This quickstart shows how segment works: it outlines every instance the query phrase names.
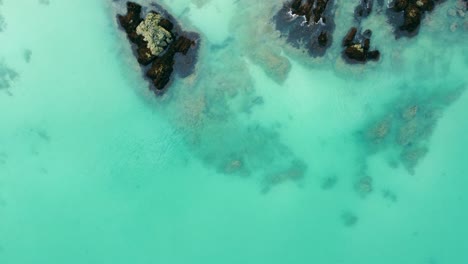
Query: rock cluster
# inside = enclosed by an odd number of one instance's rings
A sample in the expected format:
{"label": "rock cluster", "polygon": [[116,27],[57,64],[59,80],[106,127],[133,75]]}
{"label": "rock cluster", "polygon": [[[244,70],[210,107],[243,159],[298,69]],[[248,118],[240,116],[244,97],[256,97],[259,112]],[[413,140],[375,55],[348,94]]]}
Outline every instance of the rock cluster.
{"label": "rock cluster", "polygon": [[309,51],[309,54],[314,57],[323,56],[332,42],[332,36],[335,26],[333,19],[333,0],[293,0],[286,3],[276,16],[276,28],[287,36],[287,41],[297,48],[303,48]]}
{"label": "rock cluster", "polygon": [[429,12],[432,11],[437,3],[442,2],[442,0],[394,0],[392,6],[388,12],[392,22],[396,25],[398,30],[397,34],[406,33],[405,35],[411,36],[415,34],[420,25],[422,19],[425,12]]}
{"label": "rock cluster", "polygon": [[177,30],[174,30],[174,24],[170,19],[155,11],[151,11],[143,18],[141,18],[142,8],[140,5],[132,2],[127,2],[127,15],[117,15],[118,21],[127,34],[128,38],[136,47],[136,56],[139,63],[143,66],[152,65],[146,70],[146,75],[151,81],[155,92],[160,92],[164,90],[171,79],[171,76],[174,70],[175,58],[177,53],[184,55],[194,46],[196,45],[195,41],[185,36],[178,34]]}
{"label": "rock cluster", "polygon": [[343,40],[343,45],[345,48],[343,54],[345,58],[348,62],[353,63],[357,62],[361,63],[365,63],[369,60],[378,60],[380,57],[380,52],[377,50],[370,50],[370,38],[373,33],[369,30],[365,30],[361,35],[356,27],[352,27],[345,36]]}

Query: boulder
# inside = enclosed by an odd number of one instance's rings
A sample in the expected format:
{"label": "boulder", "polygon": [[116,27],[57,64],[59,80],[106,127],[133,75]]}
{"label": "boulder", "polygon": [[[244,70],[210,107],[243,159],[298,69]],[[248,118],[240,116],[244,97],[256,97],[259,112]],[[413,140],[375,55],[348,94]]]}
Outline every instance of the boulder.
{"label": "boulder", "polygon": [[348,32],[343,40],[343,46],[350,46],[353,42],[357,32],[357,28],[356,27],[352,27]]}
{"label": "boulder", "polygon": [[328,36],[326,32],[324,31],[322,31],[318,37],[318,42],[321,47],[325,47],[328,43]]}

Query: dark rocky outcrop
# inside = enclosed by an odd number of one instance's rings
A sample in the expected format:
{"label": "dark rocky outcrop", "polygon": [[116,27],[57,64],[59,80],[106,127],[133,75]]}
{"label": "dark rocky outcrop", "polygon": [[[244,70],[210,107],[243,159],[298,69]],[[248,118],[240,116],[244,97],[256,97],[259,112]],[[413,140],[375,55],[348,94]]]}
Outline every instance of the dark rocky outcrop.
{"label": "dark rocky outcrop", "polygon": [[433,11],[436,5],[437,4],[442,2],[445,0],[394,0],[391,4],[387,12],[389,19],[390,23],[395,26],[395,33],[397,37],[404,36],[410,37],[416,35],[420,26],[420,25],[425,13]]}
{"label": "dark rocky outcrop", "polygon": [[274,18],[276,22],[276,27],[293,47],[306,49],[311,56],[316,57],[323,56],[332,43],[332,36],[335,28],[334,19],[333,0],[293,0],[286,3]]}
{"label": "dark rocky outcrop", "polygon": [[343,40],[343,45],[345,48],[343,52],[343,56],[347,62],[352,63],[364,63],[370,60],[379,60],[380,56],[380,52],[377,50],[370,50],[370,37],[373,33],[369,30],[366,30],[361,34],[356,27],[352,27],[345,36]]}
{"label": "dark rocky outcrop", "polygon": [[[176,24],[175,19],[159,6],[153,3],[153,5],[157,11],[149,11],[142,19],[142,7],[138,4],[131,2],[127,2],[127,14],[123,15],[117,15],[117,20],[127,34],[128,38],[134,45],[134,49],[137,60],[146,72],[146,77],[149,78],[152,84],[151,89],[157,93],[163,92],[171,80],[174,70],[180,66],[181,70],[180,75],[184,77],[190,74],[195,62],[197,44],[195,40],[199,37],[194,33],[183,32]],[[195,50],[192,52],[188,51]],[[181,56],[176,55],[181,54]]]}

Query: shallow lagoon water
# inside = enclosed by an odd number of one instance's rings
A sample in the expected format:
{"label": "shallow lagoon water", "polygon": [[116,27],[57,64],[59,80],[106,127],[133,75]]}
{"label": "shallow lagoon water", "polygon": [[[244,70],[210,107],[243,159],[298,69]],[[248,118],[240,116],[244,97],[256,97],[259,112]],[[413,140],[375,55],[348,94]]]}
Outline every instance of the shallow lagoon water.
{"label": "shallow lagoon water", "polygon": [[[123,34],[117,27],[114,15],[122,10],[120,1],[65,1],[3,0],[0,9],[0,121],[0,263],[347,263],[464,263],[468,261],[467,166],[468,126],[465,114],[467,110],[468,35],[463,25],[467,19],[448,15],[457,1],[447,1],[426,17],[417,38],[392,39],[384,16],[375,12],[361,23],[375,31],[371,43],[384,54],[378,63],[348,66],[340,58],[340,40],[352,22],[353,3],[340,2],[336,8],[334,43],[324,58],[312,59],[291,48],[274,28],[271,18],[281,6],[281,1],[272,1],[268,4],[243,0],[188,0],[160,1],[180,22],[185,29],[201,32],[199,59],[195,75],[176,80],[164,96],[156,97],[149,91]],[[455,22],[460,25],[454,33],[449,28]]]}

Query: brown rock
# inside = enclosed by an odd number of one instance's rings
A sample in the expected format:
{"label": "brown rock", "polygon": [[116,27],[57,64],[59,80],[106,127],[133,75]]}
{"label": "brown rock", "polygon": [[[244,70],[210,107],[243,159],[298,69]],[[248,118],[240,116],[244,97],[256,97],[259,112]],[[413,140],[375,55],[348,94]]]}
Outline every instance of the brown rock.
{"label": "brown rock", "polygon": [[141,14],[141,6],[135,3],[131,2],[127,2],[127,13],[125,16],[121,15],[117,15],[118,20],[121,26],[123,27],[127,34],[131,34],[130,33],[135,31],[137,27],[142,20],[140,16]]}
{"label": "brown rock", "polygon": [[161,19],[159,23],[160,26],[169,31],[172,31],[173,27],[173,23],[166,19]]}
{"label": "brown rock", "polygon": [[183,36],[180,36],[182,37],[177,38],[174,44],[174,51],[177,52],[181,53],[184,55],[186,55],[191,46],[195,44],[194,41],[191,40]]}
{"label": "brown rock", "polygon": [[161,57],[157,58],[153,63],[150,69],[147,71],[146,76],[151,79],[154,86],[157,90],[163,90],[169,82],[173,71],[174,60],[174,56],[170,54],[166,53]]}
{"label": "brown rock", "polygon": [[343,40],[343,46],[350,46],[353,42],[357,32],[357,28],[356,27],[352,27],[348,32]]}

